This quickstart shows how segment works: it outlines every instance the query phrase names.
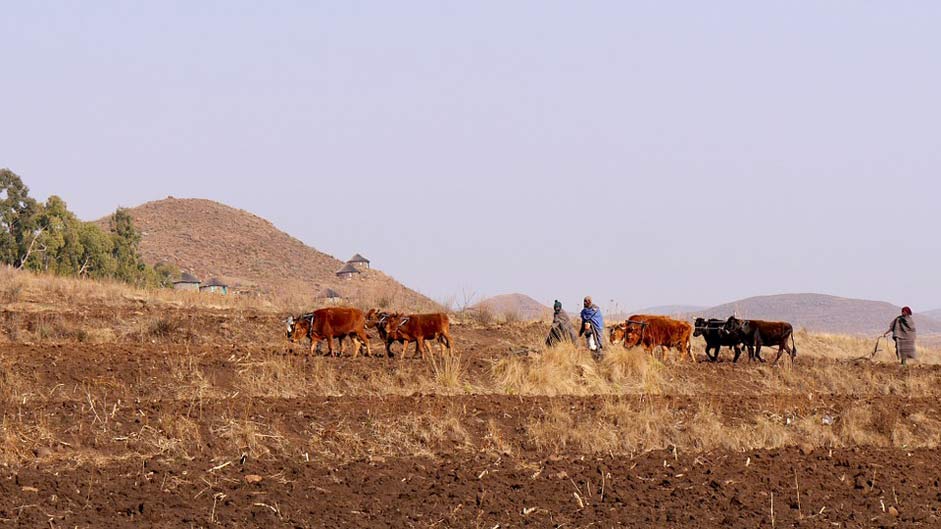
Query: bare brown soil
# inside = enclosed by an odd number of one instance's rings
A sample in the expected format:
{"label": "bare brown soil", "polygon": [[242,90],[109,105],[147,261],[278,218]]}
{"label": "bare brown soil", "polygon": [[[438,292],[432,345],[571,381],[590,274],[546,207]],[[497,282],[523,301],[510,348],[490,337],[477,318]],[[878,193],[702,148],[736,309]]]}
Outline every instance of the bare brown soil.
{"label": "bare brown soil", "polygon": [[453,326],[458,362],[377,357],[331,358],[308,354],[306,344],[287,343],[278,313],[233,307],[171,306],[144,301],[114,305],[76,302],[42,308],[4,305],[0,357],[0,527],[540,527],[941,527],[941,366],[923,365],[905,369],[887,362],[859,362],[806,353],[793,366],[721,363],[654,361],[639,352],[616,349],[600,365],[580,352],[546,352],[538,348],[545,325]]}

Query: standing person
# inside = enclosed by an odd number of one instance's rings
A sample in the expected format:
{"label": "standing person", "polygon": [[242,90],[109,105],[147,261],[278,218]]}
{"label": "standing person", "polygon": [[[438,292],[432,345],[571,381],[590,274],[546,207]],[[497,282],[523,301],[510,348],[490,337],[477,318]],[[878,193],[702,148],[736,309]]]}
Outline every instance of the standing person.
{"label": "standing person", "polygon": [[562,304],[556,299],[553,308],[554,312],[553,321],[548,335],[546,339],[546,345],[550,347],[554,346],[567,340],[573,344],[577,343],[577,338],[572,324],[567,314],[562,311]]}
{"label": "standing person", "polygon": [[584,297],[584,307],[580,314],[581,320],[580,336],[585,335],[587,343],[589,348],[596,357],[600,357],[603,352],[603,338],[604,324],[602,314],[600,308],[593,303],[590,296]]}
{"label": "standing person", "polygon": [[902,365],[906,365],[906,360],[911,359],[916,359],[916,349],[915,345],[916,331],[914,320],[912,316],[912,310],[907,306],[902,308],[901,315],[897,317],[892,321],[888,330],[884,333],[883,338],[891,332],[895,344],[897,356],[900,360]]}

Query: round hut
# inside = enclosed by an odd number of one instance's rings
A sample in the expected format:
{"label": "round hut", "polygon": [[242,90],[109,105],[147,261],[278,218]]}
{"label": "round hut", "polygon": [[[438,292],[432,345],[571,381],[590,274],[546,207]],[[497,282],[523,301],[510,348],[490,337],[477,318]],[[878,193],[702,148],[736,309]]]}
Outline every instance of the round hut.
{"label": "round hut", "polygon": [[173,282],[173,288],[176,290],[183,290],[196,291],[200,290],[201,281],[193,275],[187,272],[182,272],[180,279]]}
{"label": "round hut", "polygon": [[351,280],[356,276],[360,275],[363,273],[353,265],[347,262],[341,269],[336,272],[336,274],[340,279]]}
{"label": "round hut", "polygon": [[361,255],[362,254],[357,253],[346,262],[360,269],[370,269],[370,261]]}
{"label": "round hut", "polygon": [[223,282],[217,278],[211,278],[209,281],[201,285],[198,289],[202,292],[206,292],[222,294],[224,295],[228,293],[228,286]]}
{"label": "round hut", "polygon": [[318,294],[318,299],[322,301],[323,303],[331,305],[336,305],[342,303],[343,299],[342,295],[335,290],[331,288],[326,288]]}

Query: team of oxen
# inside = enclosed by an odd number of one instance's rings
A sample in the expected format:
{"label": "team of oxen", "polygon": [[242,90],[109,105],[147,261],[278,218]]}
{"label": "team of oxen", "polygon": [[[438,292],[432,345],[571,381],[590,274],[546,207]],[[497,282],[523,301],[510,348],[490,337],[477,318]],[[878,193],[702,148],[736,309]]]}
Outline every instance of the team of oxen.
{"label": "team of oxen", "polygon": [[[403,344],[402,357],[410,343],[415,342],[415,353],[423,359],[428,348],[428,342],[439,343],[441,350],[451,352],[450,322],[446,313],[410,314],[388,313],[373,309],[365,313],[359,309],[342,307],[331,307],[321,309],[295,317],[289,317],[287,321],[288,337],[291,342],[300,341],[306,338],[310,341],[310,349],[312,353],[318,350],[322,342],[326,341],[328,352],[331,356],[339,355],[342,351],[343,338],[349,338],[353,343],[352,356],[356,357],[364,347],[368,356],[372,356],[366,329],[374,327],[385,344],[386,354],[393,357],[391,345],[397,342]],[[337,351],[333,345],[333,339],[338,339]]]}
{"label": "team of oxen", "polygon": [[639,346],[651,353],[655,347],[677,350],[681,355],[685,353],[690,360],[694,360],[691,348],[692,336],[702,336],[706,343],[706,357],[715,362],[722,347],[728,347],[734,351],[733,361],[737,363],[743,347],[747,350],[749,360],[765,361],[760,357],[761,347],[778,347],[775,364],[786,351],[792,360],[796,357],[797,349],[794,341],[792,324],[785,322],[740,319],[733,316],[726,320],[697,318],[693,324],[664,316],[636,314],[625,321],[611,327],[609,331],[609,339],[612,344],[623,343],[625,347]]}
{"label": "team of oxen", "polygon": [[[762,347],[778,347],[775,364],[786,351],[793,361],[797,353],[792,324],[785,322],[739,319],[733,316],[726,320],[697,318],[694,324],[664,316],[637,314],[609,328],[609,341],[613,344],[621,343],[626,347],[640,346],[650,353],[656,348],[673,349],[693,360],[691,341],[693,336],[702,336],[706,343],[706,356],[711,361],[716,361],[722,347],[727,347],[734,351],[733,361],[737,362],[744,347],[750,360],[764,361],[760,355]],[[342,352],[343,339],[348,337],[353,343],[352,354],[355,358],[364,347],[368,357],[372,355],[366,330],[374,327],[385,344],[386,356],[393,356],[391,345],[397,342],[402,344],[402,358],[411,343],[415,342],[415,354],[424,359],[429,342],[439,344],[442,352],[452,350],[449,317],[443,313],[413,314],[388,313],[372,309],[365,313],[357,308],[329,307],[287,319],[288,337],[292,342],[309,339],[311,353],[319,350],[322,342],[326,341],[329,355],[334,356]],[[338,340],[337,350],[334,350],[334,339]]]}

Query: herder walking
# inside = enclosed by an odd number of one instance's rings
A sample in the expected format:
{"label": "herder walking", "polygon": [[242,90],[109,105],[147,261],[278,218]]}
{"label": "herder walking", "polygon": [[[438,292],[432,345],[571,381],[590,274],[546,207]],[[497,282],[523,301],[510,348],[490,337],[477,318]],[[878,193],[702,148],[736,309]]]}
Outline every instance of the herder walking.
{"label": "herder walking", "polygon": [[562,342],[567,341],[573,344],[577,343],[577,338],[572,324],[567,314],[563,311],[561,302],[556,300],[553,306],[554,313],[553,320],[549,333],[546,339],[546,345],[552,347]]}
{"label": "herder walking", "polygon": [[901,315],[897,317],[892,321],[888,330],[884,333],[883,337],[891,333],[895,343],[897,355],[902,365],[906,365],[906,360],[911,359],[916,359],[916,348],[915,344],[916,336],[916,330],[914,320],[912,316],[912,310],[907,306],[902,308]]}
{"label": "herder walking", "polygon": [[581,324],[579,336],[585,335],[589,350],[590,350],[596,358],[601,358],[603,351],[603,340],[604,324],[602,314],[600,308],[593,303],[590,296],[584,297],[584,307],[580,314],[581,320]]}

